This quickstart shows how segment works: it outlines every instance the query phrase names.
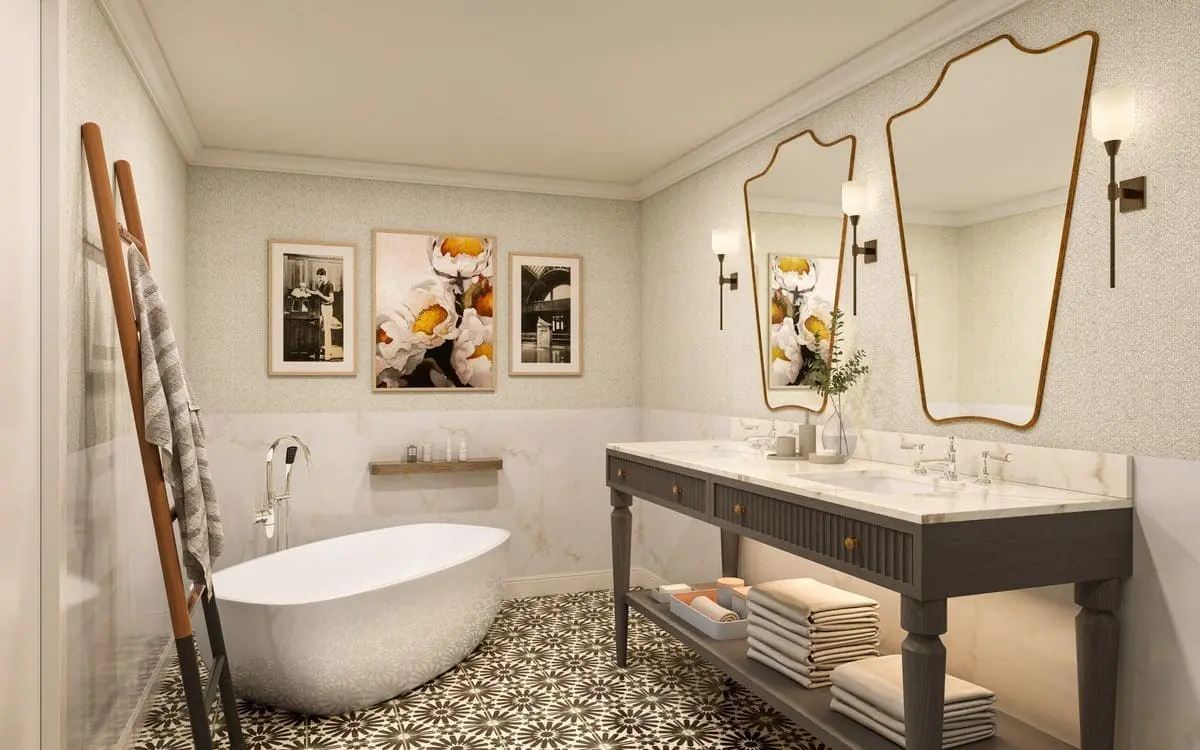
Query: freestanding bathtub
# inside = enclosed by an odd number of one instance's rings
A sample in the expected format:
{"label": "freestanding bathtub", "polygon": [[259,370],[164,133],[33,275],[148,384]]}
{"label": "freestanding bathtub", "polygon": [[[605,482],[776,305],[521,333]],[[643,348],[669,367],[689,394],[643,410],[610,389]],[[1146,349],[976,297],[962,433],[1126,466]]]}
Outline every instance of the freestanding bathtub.
{"label": "freestanding bathtub", "polygon": [[480,643],[499,609],[505,578],[508,531],[488,527],[446,524],[415,524],[359,533],[303,545],[241,563],[215,574],[214,579],[236,691],[242,698],[303,714],[328,715],[344,713],[384,701],[414,688],[456,665]]}

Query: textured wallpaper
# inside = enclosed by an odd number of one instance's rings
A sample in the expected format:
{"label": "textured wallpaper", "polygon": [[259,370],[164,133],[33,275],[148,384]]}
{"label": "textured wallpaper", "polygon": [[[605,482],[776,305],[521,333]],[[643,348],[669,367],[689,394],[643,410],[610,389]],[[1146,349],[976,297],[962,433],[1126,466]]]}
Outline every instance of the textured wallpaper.
{"label": "textured wallpaper", "polygon": [[[1200,361],[1196,296],[1200,286],[1200,265],[1189,262],[1188,238],[1200,231],[1200,153],[1193,147],[1200,139],[1193,82],[1200,78],[1200,17],[1194,3],[1179,1],[1036,0],[643,202],[641,220],[644,337],[642,343],[643,396],[646,407],[765,417],[754,350],[753,301],[746,291],[726,295],[726,331],[716,330],[716,262],[707,249],[712,228],[744,229],[741,183],[764,167],[776,141],[811,127],[825,140],[852,133],[859,137],[855,174],[870,183],[870,213],[863,218],[859,237],[879,239],[880,263],[859,271],[859,321],[872,366],[857,414],[877,429],[1023,441],[1049,446],[1200,459],[1200,391],[1194,385],[1195,362]],[[1118,216],[1118,287],[1108,289],[1107,161],[1101,145],[1088,137],[1084,150],[1043,410],[1037,427],[1025,433],[979,424],[932,425],[921,411],[906,305],[885,132],[887,117],[923,99],[949,58],[1004,32],[1029,46],[1044,46],[1089,28],[1101,35],[1095,87],[1134,86],[1138,99],[1138,127],[1120,151],[1121,176],[1149,175],[1149,210]],[[735,270],[750,273],[744,254],[734,262]]]}
{"label": "textured wallpaper", "polygon": [[[192,383],[209,412],[257,412],[604,407],[635,406],[639,399],[638,340],[637,205],[622,202],[336,178],[192,167],[188,178],[188,320],[192,341],[187,362]],[[445,231],[495,235],[501,259],[498,267],[497,352],[508,352],[507,254],[513,252],[582,255],[584,366],[583,377],[509,378],[507,355],[499,357],[497,393],[372,393],[371,388],[371,231],[375,228]],[[267,241],[271,239],[344,241],[358,244],[358,377],[271,378],[266,375]]]}

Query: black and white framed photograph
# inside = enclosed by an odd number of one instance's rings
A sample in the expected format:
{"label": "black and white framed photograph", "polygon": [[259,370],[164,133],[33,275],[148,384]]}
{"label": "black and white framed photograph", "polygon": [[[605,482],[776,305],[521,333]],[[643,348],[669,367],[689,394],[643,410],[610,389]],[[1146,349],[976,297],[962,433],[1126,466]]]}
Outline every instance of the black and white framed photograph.
{"label": "black and white framed photograph", "polygon": [[509,372],[513,376],[582,376],[582,293],[581,258],[577,256],[514,253],[509,255],[509,263],[512,305],[511,311]]}
{"label": "black and white framed photograph", "polygon": [[355,291],[355,260],[356,248],[355,244],[306,241],[272,240],[268,242],[269,258],[269,375],[292,376],[352,376],[356,374]]}

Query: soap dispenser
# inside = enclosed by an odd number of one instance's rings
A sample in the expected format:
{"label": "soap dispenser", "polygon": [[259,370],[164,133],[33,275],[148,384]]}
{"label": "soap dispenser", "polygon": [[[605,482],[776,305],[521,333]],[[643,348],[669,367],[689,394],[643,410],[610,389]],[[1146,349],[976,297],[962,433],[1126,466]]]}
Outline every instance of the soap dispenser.
{"label": "soap dispenser", "polygon": [[465,439],[460,440],[458,460],[464,462],[468,460],[468,453],[467,444]]}

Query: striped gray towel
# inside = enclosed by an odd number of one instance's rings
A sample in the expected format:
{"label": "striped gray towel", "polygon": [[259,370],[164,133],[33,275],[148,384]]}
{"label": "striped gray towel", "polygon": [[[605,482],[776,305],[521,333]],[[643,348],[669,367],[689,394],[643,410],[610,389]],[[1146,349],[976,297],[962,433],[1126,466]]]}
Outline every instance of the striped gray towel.
{"label": "striped gray towel", "polygon": [[129,244],[126,251],[133,300],[139,329],[145,430],[146,440],[159,448],[164,476],[171,491],[179,521],[184,566],[191,581],[211,586],[212,563],[222,552],[224,540],[219,511],[208,462],[204,432],[197,406],[192,398],[164,301],[147,262],[136,248]]}

